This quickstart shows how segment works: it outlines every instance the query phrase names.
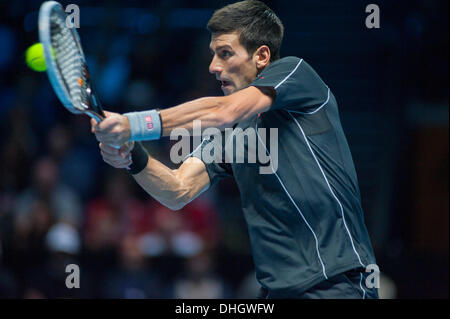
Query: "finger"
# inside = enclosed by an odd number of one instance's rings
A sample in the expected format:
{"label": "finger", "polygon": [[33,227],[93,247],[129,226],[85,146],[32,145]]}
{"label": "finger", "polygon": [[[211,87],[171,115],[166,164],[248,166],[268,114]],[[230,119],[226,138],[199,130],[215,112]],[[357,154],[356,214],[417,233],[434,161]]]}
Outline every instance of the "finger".
{"label": "finger", "polygon": [[101,144],[106,144],[104,138],[105,140],[104,136],[96,132],[95,131],[95,136],[98,142],[103,143]]}
{"label": "finger", "polygon": [[129,162],[125,163],[121,163],[117,164],[112,163],[114,164],[108,163],[108,164],[116,168],[127,168],[132,164]]}
{"label": "finger", "polygon": [[126,158],[130,153],[131,152],[131,148],[129,143],[125,143],[125,144],[121,146],[119,150],[119,154],[122,158]]}
{"label": "finger", "polygon": [[119,165],[131,164],[132,160],[130,158],[122,159],[124,158],[113,157],[106,154],[102,154],[102,157],[104,161],[110,163],[110,164]]}
{"label": "finger", "polygon": [[103,110],[103,112],[106,118],[107,117],[108,117],[112,115],[113,113],[114,115],[114,112],[110,112],[105,110]]}
{"label": "finger", "polygon": [[120,169],[121,168],[126,168],[130,166],[128,165],[121,165],[113,163],[111,163],[107,161],[105,161],[108,165],[112,166],[112,167]]}
{"label": "finger", "polygon": [[129,160],[121,162],[110,161],[109,159],[104,159],[105,162],[110,165],[116,168],[125,168],[129,167],[132,163],[133,162]]}
{"label": "finger", "polygon": [[104,133],[110,132],[112,128],[116,125],[117,120],[113,117],[107,117],[95,126],[94,127],[96,132],[106,132]]}
{"label": "finger", "polygon": [[92,117],[90,121],[91,125],[91,132],[94,133],[95,133],[94,127],[97,125],[97,121],[94,119]]}
{"label": "finger", "polygon": [[104,134],[96,132],[95,134],[97,141],[98,141],[105,145],[113,146],[117,145],[115,138],[115,137],[112,136],[108,134]]}
{"label": "finger", "polygon": [[103,151],[101,151],[101,154],[103,158],[116,163],[124,161],[125,159],[117,155],[113,155],[106,153]]}
{"label": "finger", "polygon": [[103,158],[115,162],[125,161],[132,160],[132,158],[131,154],[127,154],[127,155],[123,157],[117,154],[112,154],[101,150],[100,152]]}
{"label": "finger", "polygon": [[99,143],[99,145],[100,149],[106,153],[106,154],[115,155],[115,156],[119,155],[119,150],[116,148],[110,145],[107,145],[103,143]]}

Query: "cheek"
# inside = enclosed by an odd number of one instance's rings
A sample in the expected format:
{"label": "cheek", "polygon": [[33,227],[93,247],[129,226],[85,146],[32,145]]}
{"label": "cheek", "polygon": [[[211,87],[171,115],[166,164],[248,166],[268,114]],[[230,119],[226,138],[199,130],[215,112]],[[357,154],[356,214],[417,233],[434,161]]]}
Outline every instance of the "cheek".
{"label": "cheek", "polygon": [[231,64],[228,70],[230,75],[234,78],[234,82],[235,81],[240,77],[238,76],[242,73],[241,66],[239,64]]}
{"label": "cheek", "polygon": [[240,74],[241,74],[240,79],[242,84],[245,85],[250,84],[255,79],[256,75],[256,70],[250,65],[245,65],[247,66],[243,67]]}
{"label": "cheek", "polygon": [[252,82],[256,76],[256,70],[253,70],[252,66],[247,64],[246,64],[241,63],[230,66],[229,73],[229,74],[233,76],[233,81],[234,81],[236,85],[240,86],[248,84]]}
{"label": "cheek", "polygon": [[248,69],[247,74],[246,72],[248,79],[248,81],[253,82],[255,79],[257,75],[257,71],[256,67],[252,66],[252,67]]}

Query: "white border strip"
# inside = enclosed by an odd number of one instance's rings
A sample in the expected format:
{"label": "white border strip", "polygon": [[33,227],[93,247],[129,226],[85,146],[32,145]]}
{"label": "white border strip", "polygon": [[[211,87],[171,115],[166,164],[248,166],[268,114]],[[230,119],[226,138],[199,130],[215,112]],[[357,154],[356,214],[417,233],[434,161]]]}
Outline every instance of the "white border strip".
{"label": "white border strip", "polygon": [[286,76],[281,82],[274,87],[276,89],[288,79],[297,69],[303,61],[303,59],[300,59],[300,60],[296,66],[291,73]]}
{"label": "white border strip", "polygon": [[266,152],[269,156],[272,170],[280,183],[285,192],[288,196],[291,201],[312,233],[314,237],[316,245],[316,250],[319,261],[320,261],[325,279],[329,279],[328,278],[326,274],[325,267],[320,255],[319,250],[318,244],[318,240],[316,235],[312,228],[307,221],[299,208],[287,190],[285,186],[278,175],[273,168],[271,156],[264,143],[261,139],[258,133],[258,128],[256,122],[255,129],[256,133],[261,143],[264,147],[266,151]]}
{"label": "white border strip", "polygon": [[361,272],[360,275],[360,287],[363,292],[363,296],[362,299],[365,299],[366,291],[363,289],[362,284],[363,276]]}
{"label": "white border strip", "polygon": [[331,193],[337,202],[340,208],[341,213],[343,222],[351,242],[352,247],[360,263],[364,268],[365,266],[362,262],[358,253],[355,248],[353,240],[349,230],[346,224],[345,219],[343,208],[340,202],[334,193],[322,168],[317,159],[312,149],[302,128],[298,122],[292,114],[288,111],[288,113],[296,123],[300,130],[312,155],[316,162],[322,174]]}
{"label": "white border strip", "polygon": [[305,112],[289,110],[286,109],[287,111],[295,113],[304,114],[308,115],[313,114],[317,112],[329,102],[330,96],[330,91],[329,87],[327,87],[328,89],[327,98],[325,102],[319,107],[315,110],[311,112]]}

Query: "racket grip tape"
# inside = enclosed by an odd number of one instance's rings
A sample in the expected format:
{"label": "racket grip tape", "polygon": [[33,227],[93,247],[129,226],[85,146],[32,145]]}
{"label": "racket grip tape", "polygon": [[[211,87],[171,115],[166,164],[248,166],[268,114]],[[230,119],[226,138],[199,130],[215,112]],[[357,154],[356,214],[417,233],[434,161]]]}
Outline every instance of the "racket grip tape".
{"label": "racket grip tape", "polygon": [[140,142],[135,142],[134,146],[131,152],[132,163],[129,167],[128,171],[131,175],[135,175],[141,172],[147,165],[149,156],[147,152]]}

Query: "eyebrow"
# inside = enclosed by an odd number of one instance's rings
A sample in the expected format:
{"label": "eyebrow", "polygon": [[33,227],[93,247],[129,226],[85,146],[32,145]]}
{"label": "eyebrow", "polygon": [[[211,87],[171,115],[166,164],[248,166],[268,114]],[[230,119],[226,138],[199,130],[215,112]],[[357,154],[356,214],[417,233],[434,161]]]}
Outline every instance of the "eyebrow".
{"label": "eyebrow", "polygon": [[[231,46],[227,44],[223,45],[220,45],[216,47],[216,51],[218,51],[218,50],[226,48],[232,50]],[[209,48],[211,53],[214,53],[214,51],[211,47]]]}

